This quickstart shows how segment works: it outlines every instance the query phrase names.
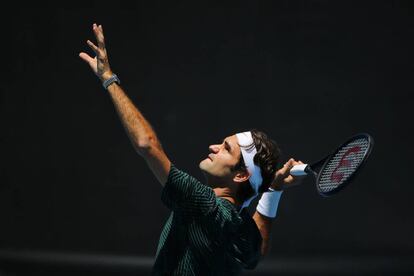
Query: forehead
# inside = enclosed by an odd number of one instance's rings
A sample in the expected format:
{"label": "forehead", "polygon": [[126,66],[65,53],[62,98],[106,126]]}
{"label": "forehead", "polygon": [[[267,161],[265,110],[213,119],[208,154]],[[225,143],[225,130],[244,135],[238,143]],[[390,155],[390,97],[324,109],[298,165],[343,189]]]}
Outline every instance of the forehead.
{"label": "forehead", "polygon": [[236,135],[234,134],[235,135],[228,136],[224,138],[224,140],[229,142],[233,144],[236,144],[238,147],[238,139]]}
{"label": "forehead", "polygon": [[224,140],[225,141],[229,144],[234,151],[240,153],[240,147],[238,141],[238,139],[236,135],[230,135],[232,136],[225,137]]}

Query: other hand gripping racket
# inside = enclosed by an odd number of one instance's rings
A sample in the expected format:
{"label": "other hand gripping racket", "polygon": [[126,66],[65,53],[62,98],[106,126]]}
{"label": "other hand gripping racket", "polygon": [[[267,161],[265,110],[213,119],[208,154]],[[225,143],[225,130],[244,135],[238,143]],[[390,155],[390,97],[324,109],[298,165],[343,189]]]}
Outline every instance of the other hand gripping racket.
{"label": "other hand gripping racket", "polygon": [[294,176],[299,176],[309,174],[313,175],[316,179],[316,184],[319,194],[323,196],[330,196],[340,191],[349,184],[359,170],[360,170],[370,154],[374,144],[373,138],[369,134],[361,133],[353,136],[335,150],[335,151],[319,161],[312,164],[304,164],[296,165],[290,170],[290,174]]}

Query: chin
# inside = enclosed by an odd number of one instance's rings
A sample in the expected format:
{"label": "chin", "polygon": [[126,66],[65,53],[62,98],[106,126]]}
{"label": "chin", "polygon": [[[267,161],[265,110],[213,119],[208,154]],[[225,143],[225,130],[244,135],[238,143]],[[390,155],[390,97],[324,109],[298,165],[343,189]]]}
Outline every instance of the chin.
{"label": "chin", "polygon": [[207,161],[209,160],[206,159],[202,160],[199,164],[199,168],[204,172],[207,170],[208,166]]}
{"label": "chin", "polygon": [[209,165],[209,160],[206,159],[202,161],[199,164],[199,169],[202,171],[203,175],[206,177],[207,183],[209,178],[210,177],[211,165],[210,163]]}

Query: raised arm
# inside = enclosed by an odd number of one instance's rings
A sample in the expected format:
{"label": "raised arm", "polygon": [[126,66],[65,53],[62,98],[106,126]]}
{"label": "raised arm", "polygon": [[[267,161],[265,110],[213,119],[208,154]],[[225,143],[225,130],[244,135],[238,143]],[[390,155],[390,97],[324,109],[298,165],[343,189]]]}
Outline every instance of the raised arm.
{"label": "raised arm", "polygon": [[[281,191],[293,186],[299,185],[302,181],[303,177],[294,177],[289,173],[291,168],[295,165],[300,164],[304,164],[300,161],[295,161],[294,159],[290,159],[285,163],[283,167],[276,172],[274,180],[270,187],[272,189],[276,191]],[[253,216],[253,218],[261,234],[262,238],[262,243],[261,252],[262,256],[267,255],[270,249],[271,239],[271,231],[272,225],[274,218],[266,216],[262,214],[256,210]]]}
{"label": "raised arm", "polygon": [[262,237],[261,254],[262,256],[266,256],[268,253],[270,249],[271,239],[271,230],[273,218],[270,218],[265,216],[261,214],[257,211],[254,212],[253,218],[260,232]]}
{"label": "raised arm", "polygon": [[[135,149],[146,161],[148,165],[160,183],[164,185],[167,180],[170,167],[170,161],[164,152],[155,132],[149,123],[144,117],[137,107],[133,104],[120,85],[116,82],[112,82],[107,88],[117,112],[131,142]],[[102,25],[93,24],[93,29],[97,42],[97,46],[88,39],[87,43],[94,52],[96,56],[93,58],[86,53],[82,52],[78,55],[87,63],[88,63],[92,70],[99,78],[103,83],[114,75],[109,64],[107,52],[105,46],[103,30]]]}

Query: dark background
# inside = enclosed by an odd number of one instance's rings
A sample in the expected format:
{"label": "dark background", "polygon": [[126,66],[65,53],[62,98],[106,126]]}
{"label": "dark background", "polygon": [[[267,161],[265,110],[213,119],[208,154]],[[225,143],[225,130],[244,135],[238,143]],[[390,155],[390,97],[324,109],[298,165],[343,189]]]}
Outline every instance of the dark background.
{"label": "dark background", "polygon": [[[375,140],[375,147],[364,169],[351,185],[332,198],[320,198],[311,180],[284,193],[274,225],[273,246],[269,260],[314,260],[323,267],[325,258],[352,259],[348,266],[370,257],[374,265],[363,272],[413,272],[414,240],[412,165],[412,118],[414,9],[408,1],[321,1],[262,1],[214,3],[210,2],[140,1],[119,3],[95,1],[56,5],[42,4],[9,8],[2,11],[2,82],[0,98],[0,176],[0,247],[7,273],[16,273],[10,262],[22,267],[29,266],[30,252],[55,252],[59,253],[154,257],[160,231],[169,213],[160,200],[161,188],[141,157],[135,152],[122,126],[109,96],[89,68],[78,56],[79,51],[91,52],[86,43],[87,38],[93,40],[92,23],[103,24],[112,69],[119,76],[128,95],[154,127],[169,157],[178,167],[203,180],[197,164],[208,154],[208,145],[219,142],[226,136],[252,128],[263,130],[277,141],[283,152],[283,162],[292,157],[309,163],[317,160],[356,132],[368,132]],[[357,267],[349,273],[362,273]],[[22,251],[29,258],[20,259]]]}

